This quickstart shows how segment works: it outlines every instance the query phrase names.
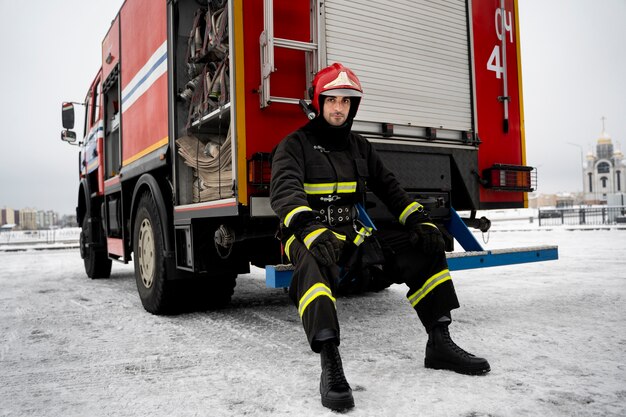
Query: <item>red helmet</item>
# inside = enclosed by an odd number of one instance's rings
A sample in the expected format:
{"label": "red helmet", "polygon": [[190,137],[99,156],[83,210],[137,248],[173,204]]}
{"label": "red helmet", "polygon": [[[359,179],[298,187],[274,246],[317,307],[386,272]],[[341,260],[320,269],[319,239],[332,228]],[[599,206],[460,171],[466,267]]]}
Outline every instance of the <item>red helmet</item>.
{"label": "red helmet", "polygon": [[[313,82],[312,104],[319,115],[321,111],[320,95],[328,95],[350,97],[362,97],[363,91],[359,80],[353,71],[339,63],[335,63],[317,72]],[[356,114],[356,107],[354,111]]]}

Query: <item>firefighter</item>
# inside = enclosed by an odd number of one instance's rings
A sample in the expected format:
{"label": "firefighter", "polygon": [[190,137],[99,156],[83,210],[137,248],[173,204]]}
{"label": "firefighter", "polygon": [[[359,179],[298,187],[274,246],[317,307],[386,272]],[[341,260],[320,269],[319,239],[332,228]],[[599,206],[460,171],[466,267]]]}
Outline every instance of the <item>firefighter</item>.
{"label": "firefighter", "polygon": [[[320,390],[322,405],[336,411],[354,407],[352,391],[345,377],[339,352],[340,330],[335,305],[338,291],[377,285],[381,278],[408,285],[407,298],[428,333],[425,358],[425,367],[450,370],[465,374],[481,374],[491,371],[487,360],[468,353],[456,345],[450,337],[448,326],[451,322],[451,310],[458,308],[459,304],[447,265],[444,240],[440,231],[422,205],[408,196],[390,170],[386,168],[370,143],[361,136],[350,131],[363,94],[359,79],[348,67],[335,63],[317,73],[313,81],[311,98],[316,117],[281,141],[272,154],[271,207],[279,216],[285,254],[295,267],[289,294],[296,306],[312,351],[320,353],[322,368]],[[374,193],[397,219],[394,223],[377,225],[377,231],[358,206],[364,207],[366,189]]]}

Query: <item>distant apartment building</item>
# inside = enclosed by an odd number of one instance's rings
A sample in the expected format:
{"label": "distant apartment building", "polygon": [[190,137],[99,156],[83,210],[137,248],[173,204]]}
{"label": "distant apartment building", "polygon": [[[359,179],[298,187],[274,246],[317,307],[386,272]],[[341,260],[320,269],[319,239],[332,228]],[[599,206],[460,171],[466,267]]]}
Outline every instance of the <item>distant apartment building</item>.
{"label": "distant apartment building", "polygon": [[0,225],[11,224],[15,224],[15,219],[14,210],[10,208],[5,207],[1,209],[1,214]]}
{"label": "distant apartment building", "polygon": [[56,211],[49,210],[45,211],[28,208],[17,210],[11,208],[5,207],[0,210],[0,226],[9,225],[11,229],[33,230],[44,229],[49,229],[57,227],[76,227],[76,215],[63,216],[61,219]]}
{"label": "distant apartment building", "polygon": [[37,222],[37,211],[33,209],[25,209],[20,209],[20,225],[22,229],[29,230],[34,230],[38,229]]}
{"label": "distant apartment building", "polygon": [[37,211],[37,219],[36,224],[38,229],[49,229],[57,225],[57,220],[58,216],[56,212],[50,210],[46,211],[39,210],[41,211]]}

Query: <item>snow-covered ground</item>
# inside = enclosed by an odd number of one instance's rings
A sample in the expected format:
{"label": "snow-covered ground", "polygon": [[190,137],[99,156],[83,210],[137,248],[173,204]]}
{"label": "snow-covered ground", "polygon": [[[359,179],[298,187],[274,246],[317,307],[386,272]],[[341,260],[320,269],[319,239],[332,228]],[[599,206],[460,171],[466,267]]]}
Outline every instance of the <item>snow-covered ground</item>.
{"label": "snow-covered ground", "polygon": [[[326,416],[337,414],[323,408],[319,399],[319,358],[308,349],[297,313],[282,290],[265,289],[262,270],[239,278],[231,307],[217,312],[201,312],[169,317],[152,316],[144,311],[137,296],[131,265],[114,264],[111,279],[91,281],[85,277],[81,259],[75,250],[0,252],[0,416]],[[486,248],[559,244],[560,260],[453,273],[462,308],[453,313],[452,337],[465,349],[488,358],[493,369],[488,375],[475,377],[424,369],[423,359],[426,336],[405,298],[406,286],[395,286],[380,293],[337,300],[343,335],[341,347],[345,370],[354,391],[356,406],[350,416],[625,416],[626,409],[626,230],[570,230],[563,228],[540,229],[520,220],[518,225],[494,223]]]}

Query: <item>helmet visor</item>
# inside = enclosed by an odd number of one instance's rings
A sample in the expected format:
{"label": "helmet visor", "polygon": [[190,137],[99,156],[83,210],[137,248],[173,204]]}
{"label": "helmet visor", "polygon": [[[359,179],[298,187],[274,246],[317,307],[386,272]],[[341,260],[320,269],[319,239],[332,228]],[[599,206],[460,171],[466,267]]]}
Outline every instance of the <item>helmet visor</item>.
{"label": "helmet visor", "polygon": [[327,90],[319,94],[324,96],[347,97],[362,97],[363,93],[355,89],[344,88],[346,89],[333,89]]}

